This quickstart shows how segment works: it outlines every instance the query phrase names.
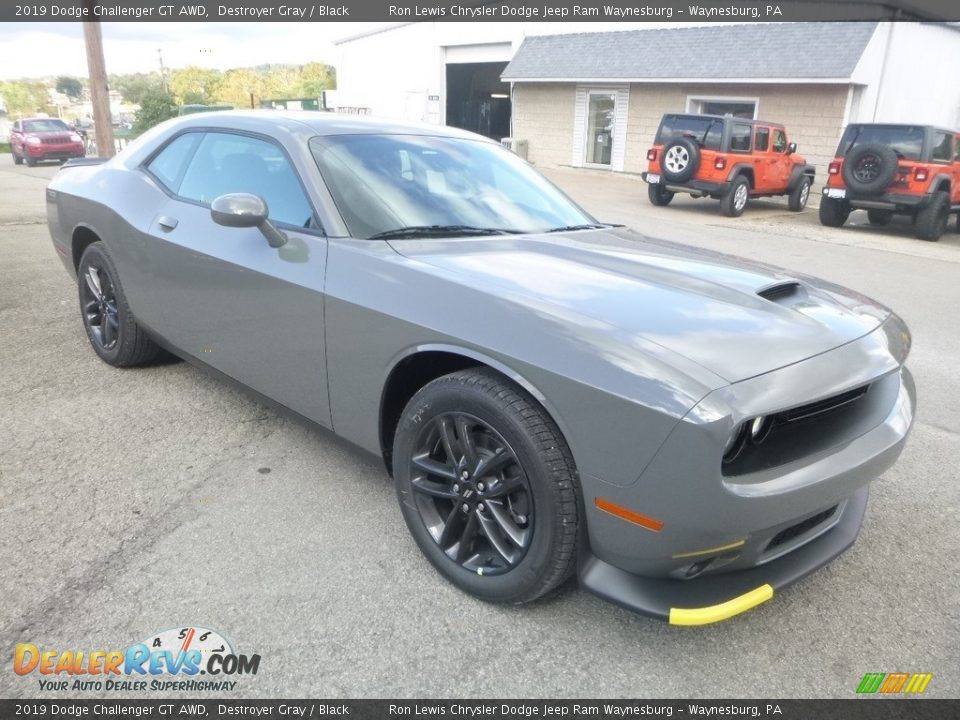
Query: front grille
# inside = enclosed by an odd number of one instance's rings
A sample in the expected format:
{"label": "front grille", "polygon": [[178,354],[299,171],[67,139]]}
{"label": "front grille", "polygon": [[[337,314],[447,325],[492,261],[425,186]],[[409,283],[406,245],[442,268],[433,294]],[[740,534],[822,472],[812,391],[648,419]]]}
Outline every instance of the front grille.
{"label": "front grille", "polygon": [[779,532],[768,544],[765,552],[767,552],[792,541],[814,529],[825,522],[833,516],[837,510],[838,506],[834,506],[802,521]]}
{"label": "front grille", "polygon": [[59,137],[51,137],[43,139],[43,143],[49,145],[57,145],[68,144],[71,142],[69,137],[57,136]]}

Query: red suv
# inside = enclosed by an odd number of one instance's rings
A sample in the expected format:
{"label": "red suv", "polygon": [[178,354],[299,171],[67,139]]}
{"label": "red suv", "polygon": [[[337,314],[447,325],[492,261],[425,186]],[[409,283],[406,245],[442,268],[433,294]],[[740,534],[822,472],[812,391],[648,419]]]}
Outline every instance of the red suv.
{"label": "red suv", "polygon": [[653,147],[647,152],[648,170],[641,175],[649,185],[648,196],[652,204],[662,206],[669,204],[676,193],[688,193],[693,196],[719,199],[722,214],[734,217],[742,214],[750,198],[788,195],[790,210],[801,211],[805,207],[815,175],[814,167],[796,152],[796,144],[789,141],[784,127],[776,123],[725,116],[678,114],[665,114],[662,119]]}
{"label": "red suv", "polygon": [[15,164],[20,164],[26,161],[27,165],[34,166],[39,160],[64,160],[71,158],[85,157],[85,147],[82,138],[61,120],[53,118],[30,118],[15,121],[12,127],[10,138],[11,151]]}
{"label": "red suv", "polygon": [[916,237],[934,242],[945,232],[951,213],[960,211],[960,132],[925,125],[851,124],[846,130],[840,142],[835,159],[829,165],[827,182],[820,205],[820,221],[824,226],[841,227],[853,209],[866,209],[871,225],[886,226],[895,214],[907,215],[913,220]]}

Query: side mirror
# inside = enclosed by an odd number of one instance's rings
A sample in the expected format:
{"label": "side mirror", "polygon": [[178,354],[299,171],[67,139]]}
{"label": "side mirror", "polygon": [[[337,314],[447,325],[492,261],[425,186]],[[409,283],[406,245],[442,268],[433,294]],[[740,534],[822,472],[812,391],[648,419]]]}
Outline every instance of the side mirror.
{"label": "side mirror", "polygon": [[787,147],[787,155],[792,154],[796,152],[797,150],[797,144],[794,142],[790,142]]}
{"label": "side mirror", "polygon": [[287,241],[287,237],[268,220],[268,204],[260,197],[254,194],[244,193],[231,193],[217,197],[211,205],[211,216],[214,222],[224,227],[243,228],[257,227],[262,233],[271,247],[276,248],[282,247]]}

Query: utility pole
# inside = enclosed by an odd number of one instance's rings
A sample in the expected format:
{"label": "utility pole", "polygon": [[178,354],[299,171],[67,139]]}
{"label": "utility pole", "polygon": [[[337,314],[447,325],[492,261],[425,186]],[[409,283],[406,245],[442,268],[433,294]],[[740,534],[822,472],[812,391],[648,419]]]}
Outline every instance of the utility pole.
{"label": "utility pole", "polygon": [[[86,50],[96,143],[98,157],[113,157],[115,151],[109,95],[100,24],[96,21],[83,21],[83,27]],[[96,0],[84,0],[83,4],[90,16],[94,17],[93,8]]]}

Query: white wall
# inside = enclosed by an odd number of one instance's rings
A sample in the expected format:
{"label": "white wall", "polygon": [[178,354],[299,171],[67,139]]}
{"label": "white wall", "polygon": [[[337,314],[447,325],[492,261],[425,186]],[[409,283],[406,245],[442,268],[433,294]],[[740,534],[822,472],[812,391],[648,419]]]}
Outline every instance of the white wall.
{"label": "white wall", "polygon": [[[652,28],[670,23],[582,23],[516,22],[417,22],[351,40],[340,41],[336,62],[338,86],[337,103],[341,106],[370,108],[374,115],[397,119],[439,123],[445,122],[445,63],[450,62],[510,61],[525,36],[534,35]],[[437,96],[439,100],[431,102],[429,96]]]}
{"label": "white wall", "polygon": [[902,23],[882,23],[875,33],[853,75],[853,81],[861,85],[861,89],[853,91],[850,122],[881,122],[931,124],[960,129],[960,31],[934,24]]}

